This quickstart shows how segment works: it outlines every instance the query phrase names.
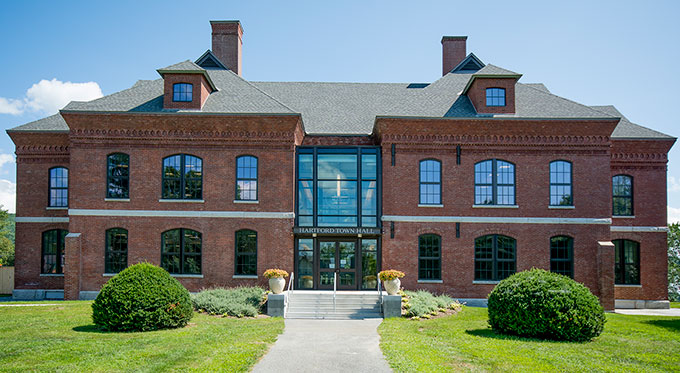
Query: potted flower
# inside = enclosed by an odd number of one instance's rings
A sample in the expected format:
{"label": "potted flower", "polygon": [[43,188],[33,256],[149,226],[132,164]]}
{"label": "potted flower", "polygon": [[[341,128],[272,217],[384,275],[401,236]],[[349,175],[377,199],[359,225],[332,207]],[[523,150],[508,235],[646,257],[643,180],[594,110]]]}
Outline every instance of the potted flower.
{"label": "potted flower", "polygon": [[384,270],[386,271],[381,271],[378,275],[385,285],[385,289],[389,295],[396,295],[400,288],[400,278],[405,276],[405,273],[395,270]]}
{"label": "potted flower", "polygon": [[366,285],[366,288],[371,289],[376,289],[377,287],[377,277],[374,275],[369,275],[364,277],[364,281]]}
{"label": "potted flower", "polygon": [[308,289],[313,287],[313,277],[309,275],[303,275],[302,277],[301,275],[302,283],[302,288],[304,288]]}
{"label": "potted flower", "polygon": [[269,286],[271,291],[275,294],[281,294],[285,286],[285,277],[288,277],[288,273],[284,270],[280,269],[268,269],[264,272],[264,276],[269,280]]}

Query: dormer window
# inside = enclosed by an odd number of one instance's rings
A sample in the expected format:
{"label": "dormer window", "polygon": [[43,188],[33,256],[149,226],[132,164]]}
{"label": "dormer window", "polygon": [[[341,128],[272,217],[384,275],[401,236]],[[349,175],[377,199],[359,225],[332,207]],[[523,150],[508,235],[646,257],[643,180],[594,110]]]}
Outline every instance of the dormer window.
{"label": "dormer window", "polygon": [[191,102],[192,100],[193,85],[188,83],[177,83],[173,85],[173,102]]}
{"label": "dormer window", "polygon": [[505,93],[506,93],[504,88],[486,88],[486,106],[493,106],[502,107],[506,106],[506,97]]}

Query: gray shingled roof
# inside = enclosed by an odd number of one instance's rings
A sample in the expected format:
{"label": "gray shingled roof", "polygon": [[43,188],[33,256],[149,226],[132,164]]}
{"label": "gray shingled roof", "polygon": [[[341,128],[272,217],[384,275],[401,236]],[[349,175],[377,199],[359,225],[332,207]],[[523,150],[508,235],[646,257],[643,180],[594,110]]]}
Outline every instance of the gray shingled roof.
{"label": "gray shingled roof", "polygon": [[25,131],[30,132],[34,132],[47,131],[51,132],[68,131],[69,128],[62,116],[59,114],[55,114],[32,122],[27,123],[11,129],[7,131],[14,132],[14,131],[18,132]]}
{"label": "gray shingled roof", "polygon": [[639,125],[631,122],[627,118],[621,114],[615,106],[611,105],[607,105],[603,106],[591,106],[592,108],[601,112],[609,114],[609,115],[621,117],[621,120],[613,132],[610,138],[627,139],[674,139],[674,137],[665,134]]}
{"label": "gray shingled roof", "polygon": [[[474,75],[520,75],[493,65],[487,65],[474,74],[449,73],[429,85],[402,83],[339,83],[317,82],[249,82],[229,70],[205,70],[189,60],[165,68],[183,71],[188,68],[199,69],[207,73],[217,88],[208,98],[200,112],[206,113],[261,114],[301,114],[306,132],[312,134],[345,134],[366,135],[371,133],[376,116],[437,117],[559,118],[571,118],[586,119],[621,117],[622,121],[615,131],[614,137],[641,138],[671,138],[665,135],[629,122],[617,110],[606,107],[590,107],[552,94],[541,84],[517,84],[515,93],[516,101],[516,114],[477,114],[469,99],[461,93]],[[139,81],[131,88],[88,102],[71,102],[62,110],[67,111],[126,112],[196,112],[196,110],[163,110],[163,79],[149,81]],[[15,128],[14,131],[55,130],[64,130],[68,128],[59,114]]]}
{"label": "gray shingled roof", "polygon": [[205,69],[204,69],[195,63],[189,60],[186,60],[169,66],[164,68],[158,69],[158,71],[205,71]]}

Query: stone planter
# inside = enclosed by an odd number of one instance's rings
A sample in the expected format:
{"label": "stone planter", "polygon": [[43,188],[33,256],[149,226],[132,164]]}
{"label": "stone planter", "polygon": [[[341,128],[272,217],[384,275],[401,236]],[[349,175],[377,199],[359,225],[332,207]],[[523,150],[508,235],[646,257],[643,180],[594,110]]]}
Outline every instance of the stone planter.
{"label": "stone planter", "polygon": [[273,278],[269,279],[269,286],[271,291],[275,294],[280,294],[282,293],[285,286],[285,279],[283,278]]}
{"label": "stone planter", "polygon": [[386,292],[387,290],[388,295],[397,295],[398,292],[400,288],[401,283],[399,278],[395,278],[397,279],[384,281],[384,285]]}

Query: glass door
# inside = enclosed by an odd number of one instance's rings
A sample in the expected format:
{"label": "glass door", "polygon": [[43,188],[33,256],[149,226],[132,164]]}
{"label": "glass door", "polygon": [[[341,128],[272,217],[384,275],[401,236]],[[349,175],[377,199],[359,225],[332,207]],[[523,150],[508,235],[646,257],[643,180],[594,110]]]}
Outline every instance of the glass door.
{"label": "glass door", "polygon": [[334,240],[330,241],[319,240],[319,289],[327,289],[332,290],[335,276],[337,275],[337,289],[352,290],[357,289],[356,269],[357,265],[357,257],[356,253],[357,245],[356,241],[338,241]]}

